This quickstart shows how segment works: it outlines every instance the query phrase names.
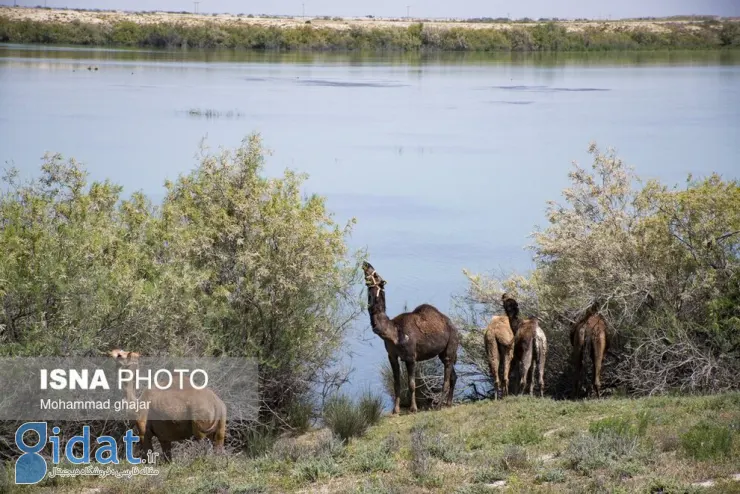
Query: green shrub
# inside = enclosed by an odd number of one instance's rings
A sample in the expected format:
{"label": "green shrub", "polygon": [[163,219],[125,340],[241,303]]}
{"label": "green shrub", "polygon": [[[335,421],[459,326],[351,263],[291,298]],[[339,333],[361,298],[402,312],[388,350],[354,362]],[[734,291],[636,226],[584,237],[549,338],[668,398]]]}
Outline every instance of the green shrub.
{"label": "green shrub", "polygon": [[639,442],[637,438],[629,435],[620,435],[610,431],[601,431],[597,435],[587,434],[580,434],[576,436],[569,442],[564,455],[568,468],[587,475],[594,470],[608,466],[618,461],[636,457],[639,451]]}
{"label": "green shrub", "polygon": [[556,468],[554,469],[550,469],[543,472],[537,474],[535,478],[535,483],[560,483],[565,482],[566,474],[562,469]]}
{"label": "green shrub", "polygon": [[347,395],[335,395],[326,400],[323,412],[323,420],[326,426],[338,437],[343,441],[347,441],[354,437],[360,437],[365,433],[368,427],[377,423],[382,412],[382,400],[375,396],[367,394],[356,404]]}
{"label": "green shrub", "polygon": [[691,428],[680,436],[681,444],[686,454],[698,460],[708,460],[721,458],[730,456],[732,451],[733,434],[729,427],[704,421],[703,421],[691,427]]}
{"label": "green shrub", "polygon": [[316,458],[306,459],[296,464],[293,474],[299,481],[312,483],[340,475],[341,471],[340,467],[332,457],[321,456]]}
{"label": "green shrub", "polygon": [[297,400],[286,409],[286,424],[296,433],[303,433],[309,430],[313,417],[313,407],[310,403]]}
{"label": "green shrub", "polygon": [[505,448],[503,455],[500,460],[502,468],[507,471],[526,469],[530,467],[529,457],[525,449],[516,445],[510,445]]}
{"label": "green shrub", "polygon": [[481,469],[477,471],[474,477],[474,483],[487,484],[507,479],[507,474],[502,470],[500,465],[495,465],[485,468]]}
{"label": "green shrub", "polygon": [[377,424],[381,419],[384,406],[382,397],[369,391],[366,391],[359,400],[359,405],[360,412],[365,418],[367,422],[370,426]]}
{"label": "green shrub", "polygon": [[523,445],[536,444],[542,441],[543,436],[539,429],[529,422],[524,422],[519,424],[518,424],[508,430],[503,437],[504,442],[510,443],[516,445]]}
{"label": "green shrub", "polygon": [[589,424],[589,431],[593,436],[612,435],[619,437],[631,438],[637,436],[637,430],[628,417],[618,416],[620,417],[608,417]]}
{"label": "green shrub", "polygon": [[422,428],[412,428],[411,433],[411,456],[410,469],[412,474],[416,479],[421,480],[428,479],[431,473],[432,463],[431,455],[427,447],[426,431]]}
{"label": "green shrub", "polygon": [[391,472],[395,467],[396,463],[392,456],[398,451],[399,447],[398,438],[394,435],[389,435],[379,446],[374,448],[369,445],[365,445],[355,452],[354,459],[353,470],[360,473],[385,472]]}

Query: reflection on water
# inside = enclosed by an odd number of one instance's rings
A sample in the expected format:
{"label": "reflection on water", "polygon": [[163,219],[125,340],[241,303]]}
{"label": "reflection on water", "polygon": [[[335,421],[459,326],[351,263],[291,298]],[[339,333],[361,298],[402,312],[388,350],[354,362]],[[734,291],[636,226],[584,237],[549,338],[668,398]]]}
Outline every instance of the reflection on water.
{"label": "reflection on water", "polygon": [[122,61],[205,62],[209,63],[222,62],[266,63],[364,65],[372,64],[389,65],[417,65],[440,64],[450,66],[470,64],[493,65],[497,64],[516,65],[535,65],[544,67],[601,65],[606,66],[655,64],[676,65],[733,65],[740,62],[740,53],[736,50],[717,50],[706,52],[697,50],[677,51],[598,52],[552,53],[511,52],[507,53],[451,52],[406,53],[400,52],[379,53],[375,52],[352,52],[344,53],[297,51],[287,52],[229,49],[206,50],[202,49],[176,49],[97,48],[74,46],[57,46],[0,44],[4,58],[25,57],[60,59],[80,59]]}
{"label": "reflection on water", "polygon": [[[0,163],[13,162],[26,175],[38,173],[39,158],[48,150],[85,162],[92,179],[110,178],[130,192],[141,190],[157,201],[162,198],[164,181],[192,169],[203,136],[211,147],[236,146],[250,132],[259,131],[272,154],[265,173],[278,176],[287,167],[310,174],[304,191],[323,194],[340,224],[354,216],[359,220],[349,241],[354,248],[368,247],[371,262],[387,280],[388,313],[392,316],[425,302],[449,312],[451,297],[465,288],[464,267],[474,272],[528,270],[531,256],[524,248],[535,225],[544,225],[546,201],[559,198],[574,158],[588,167],[587,145],[592,139],[604,147],[612,145],[641,176],[680,184],[691,171],[696,177],[712,171],[736,177],[740,128],[740,51],[549,54],[390,54],[104,49],[0,45]],[[381,341],[369,331],[367,314],[362,315],[346,346],[356,369],[352,389],[379,388],[378,367],[388,362]]]}
{"label": "reflection on water", "polygon": [[535,86],[523,86],[493,86],[492,89],[497,89],[513,91],[544,92],[580,92],[603,91],[609,91],[609,89],[603,88],[577,88],[579,87],[571,88],[565,88],[542,86],[543,85]]}

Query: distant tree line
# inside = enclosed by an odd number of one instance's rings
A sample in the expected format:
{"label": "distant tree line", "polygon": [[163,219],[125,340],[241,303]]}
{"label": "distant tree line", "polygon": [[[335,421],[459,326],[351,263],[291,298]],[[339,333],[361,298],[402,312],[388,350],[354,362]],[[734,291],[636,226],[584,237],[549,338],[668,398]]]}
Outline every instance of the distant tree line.
{"label": "distant tree line", "polygon": [[314,26],[309,23],[299,27],[291,27],[206,23],[198,25],[179,23],[140,24],[132,21],[123,21],[107,24],[97,24],[77,22],[46,22],[0,18],[0,42],[171,48],[231,48],[269,50],[312,50],[479,51],[484,52],[507,51],[576,51],[714,49],[740,46],[740,22],[725,20],[708,20],[685,23],[662,23],[665,30],[659,32],[648,27],[630,26],[623,24],[595,24],[580,31],[568,31],[564,25],[554,22],[535,24],[513,23],[506,28],[492,28],[472,29],[463,27],[437,28],[419,23],[406,27],[380,27],[364,28],[355,26],[345,30]]}

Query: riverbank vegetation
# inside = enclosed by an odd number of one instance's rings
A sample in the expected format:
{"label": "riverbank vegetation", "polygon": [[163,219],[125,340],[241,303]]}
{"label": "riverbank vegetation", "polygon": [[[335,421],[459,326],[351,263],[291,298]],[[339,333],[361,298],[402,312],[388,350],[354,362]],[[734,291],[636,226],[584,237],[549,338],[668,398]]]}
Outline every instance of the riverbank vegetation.
{"label": "riverbank vegetation", "polygon": [[220,23],[206,20],[194,23],[172,21],[152,23],[141,23],[130,20],[94,22],[46,20],[42,21],[4,16],[0,18],[0,42],[132,47],[177,48],[229,48],[266,50],[401,51],[548,52],[634,50],[674,50],[731,48],[740,46],[740,21],[710,19],[690,22],[682,21],[661,23],[659,28],[635,22],[593,22],[577,29],[569,29],[566,22],[552,21],[527,23],[517,22],[477,22],[482,28],[459,27],[452,23],[440,28],[420,22],[405,26],[363,26],[353,25],[341,28],[307,24],[290,26],[251,24],[247,18],[244,22]]}
{"label": "riverbank vegetation", "polygon": [[[112,494],[135,492],[158,494],[305,492],[348,493],[407,493],[448,492],[462,494],[490,492],[647,492],[716,494],[740,491],[740,393],[730,393],[706,397],[668,396],[635,399],[621,398],[577,402],[523,397],[458,405],[450,409],[382,418],[362,436],[344,441],[327,429],[318,429],[302,435],[280,437],[252,458],[244,455],[217,456],[195,444],[178,444],[173,464],[161,466],[159,475],[97,478],[88,476],[45,479],[41,485],[58,493],[89,492]],[[12,484],[12,462],[0,480],[9,494],[36,491],[39,486],[18,486]]]}

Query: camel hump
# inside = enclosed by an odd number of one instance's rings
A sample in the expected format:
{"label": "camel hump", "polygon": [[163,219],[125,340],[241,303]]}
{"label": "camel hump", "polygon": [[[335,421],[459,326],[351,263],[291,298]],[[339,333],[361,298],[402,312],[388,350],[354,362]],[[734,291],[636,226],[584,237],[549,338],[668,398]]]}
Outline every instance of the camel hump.
{"label": "camel hump", "polygon": [[433,333],[444,333],[453,327],[451,320],[444,314],[435,307],[429,304],[421,304],[412,311],[413,319],[419,331],[426,334]]}
{"label": "camel hump", "polygon": [[414,309],[412,313],[421,314],[425,314],[429,313],[438,316],[444,316],[437,308],[429,304],[421,304]]}

